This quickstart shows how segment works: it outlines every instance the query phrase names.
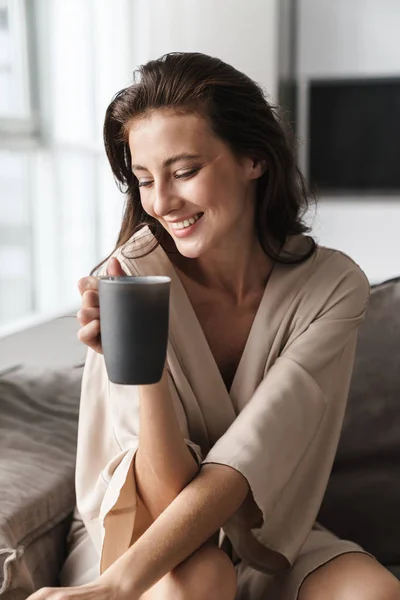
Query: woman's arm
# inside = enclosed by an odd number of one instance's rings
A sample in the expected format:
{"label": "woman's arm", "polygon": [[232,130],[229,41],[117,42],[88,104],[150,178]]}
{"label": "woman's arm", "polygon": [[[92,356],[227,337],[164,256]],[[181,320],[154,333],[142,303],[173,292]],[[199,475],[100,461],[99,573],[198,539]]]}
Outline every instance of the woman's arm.
{"label": "woman's arm", "polygon": [[203,545],[238,509],[250,495],[248,482],[238,471],[225,465],[209,464],[203,466],[198,474],[171,503],[134,544],[121,556],[95,581],[77,587],[59,588],[42,588],[29,597],[29,600],[103,600],[139,600],[146,591]]}
{"label": "woman's arm", "polygon": [[160,383],[139,387],[140,407],[139,412],[140,420],[139,444],[134,463],[135,475],[138,493],[153,520],[155,520],[197,474],[199,467],[187,446],[181,431],[168,385],[167,372],[165,368]]}
{"label": "woman's arm", "polygon": [[103,584],[111,589],[118,585],[117,598],[121,600],[139,597],[160,579],[194,552],[204,543],[235,513],[245,500],[249,492],[249,486],[246,479],[236,470],[224,465],[209,464],[202,467],[199,473],[171,503],[129,550],[113,563],[93,585]]}
{"label": "woman's arm", "polygon": [[[180,429],[178,420],[168,386],[167,370],[164,369],[161,381],[156,384],[139,386],[140,408],[140,422],[139,445],[134,464],[138,494],[153,521],[192,479],[197,473],[199,468],[186,444]],[[78,285],[82,298],[82,308],[77,314],[81,327],[77,335],[81,341],[98,353],[102,354],[100,331],[99,310],[98,277],[91,276],[80,279]],[[127,275],[116,258],[112,256],[107,267],[107,275],[118,276]]]}

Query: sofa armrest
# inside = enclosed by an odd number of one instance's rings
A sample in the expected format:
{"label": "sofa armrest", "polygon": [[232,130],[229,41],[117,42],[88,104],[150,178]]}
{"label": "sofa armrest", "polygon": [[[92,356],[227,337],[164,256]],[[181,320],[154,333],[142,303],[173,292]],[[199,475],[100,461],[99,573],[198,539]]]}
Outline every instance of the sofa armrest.
{"label": "sofa armrest", "polygon": [[77,425],[82,367],[57,370],[32,367],[21,367],[0,376],[0,503],[0,597],[9,600],[19,600],[26,597],[38,588],[58,584],[58,573],[65,556],[66,536],[75,502],[74,479]]}

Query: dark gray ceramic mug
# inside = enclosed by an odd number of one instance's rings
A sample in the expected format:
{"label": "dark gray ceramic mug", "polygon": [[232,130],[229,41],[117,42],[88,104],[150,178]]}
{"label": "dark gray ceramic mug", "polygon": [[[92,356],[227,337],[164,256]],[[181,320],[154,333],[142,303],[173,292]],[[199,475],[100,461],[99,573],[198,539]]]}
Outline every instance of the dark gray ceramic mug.
{"label": "dark gray ceramic mug", "polygon": [[102,345],[108,376],[112,383],[138,385],[155,383],[160,380],[165,362],[168,338],[170,278],[163,276],[134,277],[130,276],[108,276],[99,278],[100,325]]}

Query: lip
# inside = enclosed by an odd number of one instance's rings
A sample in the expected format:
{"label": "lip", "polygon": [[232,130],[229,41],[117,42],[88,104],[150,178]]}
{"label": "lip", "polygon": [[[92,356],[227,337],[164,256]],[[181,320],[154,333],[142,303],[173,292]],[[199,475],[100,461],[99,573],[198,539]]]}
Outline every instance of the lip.
{"label": "lip", "polygon": [[[196,223],[194,223],[188,227],[183,229],[175,229],[171,227],[169,229],[173,236],[177,238],[184,238],[189,236],[193,233],[194,233],[199,224],[202,220],[204,213],[203,213],[199,219],[194,222]],[[181,221],[176,221],[179,222]]]}

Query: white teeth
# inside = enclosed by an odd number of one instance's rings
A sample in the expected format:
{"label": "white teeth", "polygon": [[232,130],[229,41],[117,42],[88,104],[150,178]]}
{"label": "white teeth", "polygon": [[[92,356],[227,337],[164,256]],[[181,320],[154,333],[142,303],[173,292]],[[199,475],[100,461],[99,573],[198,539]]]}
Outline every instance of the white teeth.
{"label": "white teeth", "polygon": [[193,224],[199,219],[201,215],[199,214],[198,214],[193,217],[192,217],[181,222],[171,223],[171,227],[174,229],[183,229],[188,227]]}

